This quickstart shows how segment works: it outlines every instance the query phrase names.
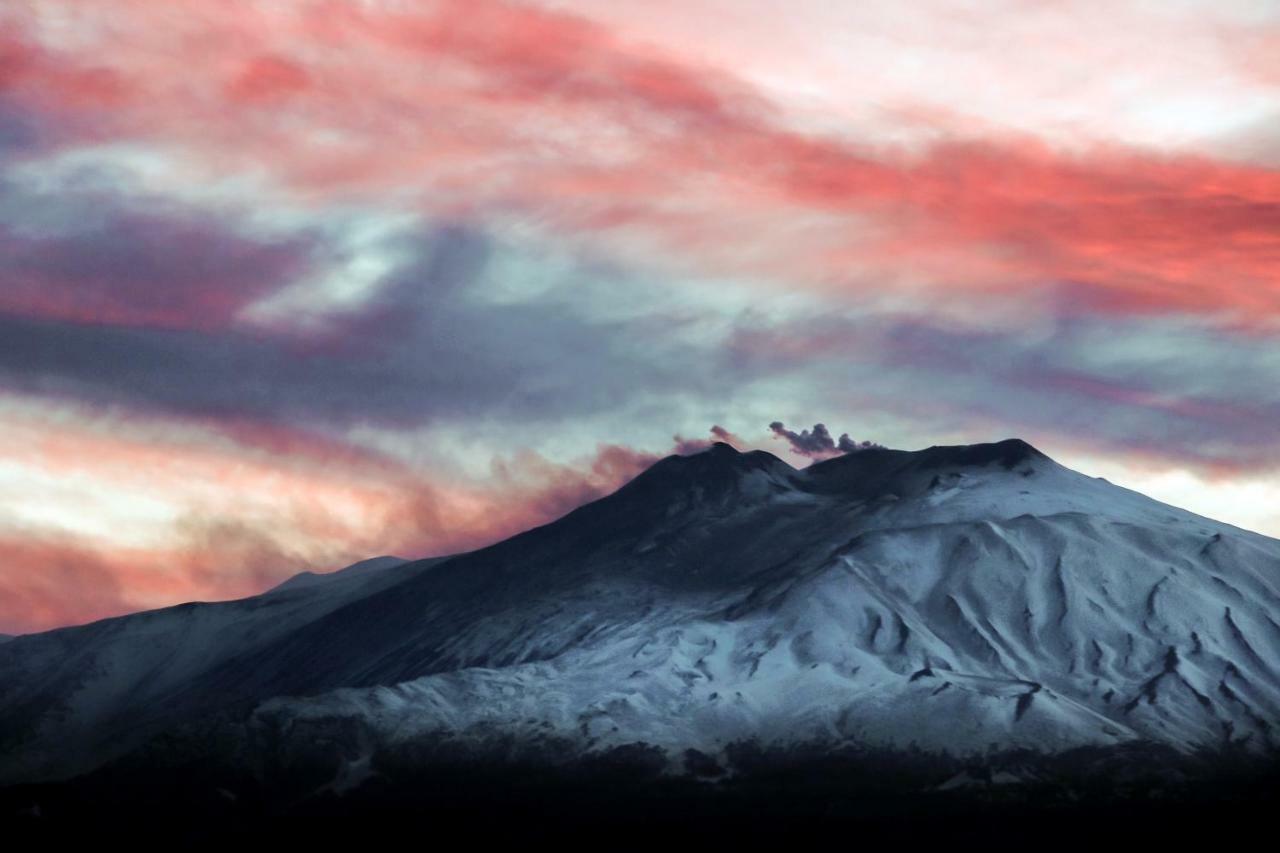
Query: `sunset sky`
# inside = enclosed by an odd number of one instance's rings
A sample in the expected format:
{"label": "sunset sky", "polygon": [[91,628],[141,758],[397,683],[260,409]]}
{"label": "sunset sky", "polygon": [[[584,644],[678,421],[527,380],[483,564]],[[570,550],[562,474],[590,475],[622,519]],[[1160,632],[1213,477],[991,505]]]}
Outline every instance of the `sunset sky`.
{"label": "sunset sky", "polygon": [[0,5],[0,632],[27,632],[165,604],[251,595],[302,569],[328,570],[374,554],[425,556],[475,547],[548,520],[617,486],[658,457],[723,437],[806,464],[771,422],[905,448],[1023,437],[1068,466],[1237,525],[1280,537],[1280,1],[1256,1],[644,0],[521,3],[410,0],[10,0]]}

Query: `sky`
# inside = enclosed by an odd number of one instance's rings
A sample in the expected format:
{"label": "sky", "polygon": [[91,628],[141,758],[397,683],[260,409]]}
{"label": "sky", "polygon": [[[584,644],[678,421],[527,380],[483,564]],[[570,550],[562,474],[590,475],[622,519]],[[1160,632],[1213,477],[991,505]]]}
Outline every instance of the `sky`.
{"label": "sky", "polygon": [[906,449],[1022,437],[1068,466],[1240,526],[1280,537],[1280,0],[863,1],[591,0],[510,3],[485,0],[9,0],[0,7],[0,632],[40,630],[166,604],[252,595],[301,570],[330,570],[376,553],[420,557],[474,548],[546,521],[615,488],[659,457],[723,439],[804,465],[840,438]]}

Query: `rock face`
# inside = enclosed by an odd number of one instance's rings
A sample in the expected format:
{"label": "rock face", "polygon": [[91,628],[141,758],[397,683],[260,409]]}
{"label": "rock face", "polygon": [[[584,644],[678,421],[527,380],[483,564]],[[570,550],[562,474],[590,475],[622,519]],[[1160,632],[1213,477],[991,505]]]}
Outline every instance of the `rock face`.
{"label": "rock face", "polygon": [[584,755],[642,742],[675,755],[716,757],[730,742],[860,744],[980,753],[994,746],[1051,753],[1082,746],[1154,741],[1181,750],[1234,743],[1247,749],[1273,749],[1280,717],[1280,542],[1188,513],[1062,467],[1022,441],[905,451],[867,449],[798,470],[764,452],[740,453],[725,445],[659,462],[617,492],[549,524],[477,552],[290,584],[246,601],[183,606],[15,639],[0,646],[0,782],[57,778],[91,769],[175,728],[198,729],[212,714],[233,715],[239,750],[266,732],[353,731],[334,789],[359,784],[370,751],[430,735],[554,743]]}

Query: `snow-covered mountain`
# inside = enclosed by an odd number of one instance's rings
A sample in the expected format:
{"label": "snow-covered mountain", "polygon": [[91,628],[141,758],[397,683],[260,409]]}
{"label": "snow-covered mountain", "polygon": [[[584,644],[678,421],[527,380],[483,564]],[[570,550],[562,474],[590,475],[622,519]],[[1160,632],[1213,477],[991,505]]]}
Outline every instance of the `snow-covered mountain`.
{"label": "snow-covered mountain", "polygon": [[392,559],[330,576],[295,579],[261,596],[236,602],[185,605],[16,639],[0,646],[0,782],[66,777],[129,753],[164,731],[196,731],[216,716],[221,737],[245,744],[314,738],[315,726],[347,733],[334,791],[359,783],[372,752],[435,735],[458,739],[554,740],[583,755],[641,742],[678,756],[691,748],[713,757],[732,742],[866,744],[979,753],[996,746],[1048,751],[1149,740],[1185,750],[1234,742],[1250,749],[1272,749],[1280,719],[1280,541],[1203,518],[1065,468],[1019,440],[994,444],[901,451],[870,448],[797,470],[764,452],[741,453],[722,443],[700,454],[663,459],[615,493],[550,524],[473,553],[408,563]]}

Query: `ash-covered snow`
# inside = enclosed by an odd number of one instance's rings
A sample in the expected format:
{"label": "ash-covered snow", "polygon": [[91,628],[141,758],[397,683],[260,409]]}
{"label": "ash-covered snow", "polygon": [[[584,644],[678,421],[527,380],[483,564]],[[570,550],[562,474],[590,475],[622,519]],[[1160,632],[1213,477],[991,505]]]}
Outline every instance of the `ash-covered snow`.
{"label": "ash-covered snow", "polygon": [[[144,735],[225,707],[244,707],[244,732],[283,732],[307,720],[351,720],[369,741],[386,746],[438,732],[458,737],[563,737],[585,752],[636,742],[714,755],[729,742],[851,742],[977,753],[996,745],[1049,751],[1146,739],[1188,749],[1243,739],[1247,747],[1272,746],[1280,713],[1280,542],[1185,512],[1062,467],[1021,441],[911,452],[871,449],[796,470],[765,452],[741,454],[726,446],[661,461],[616,493],[551,524],[467,555],[289,585],[248,601],[171,609],[18,639],[0,653],[0,780],[52,776],[83,769],[136,745]],[[333,783],[344,789],[365,776],[365,751]]]}

